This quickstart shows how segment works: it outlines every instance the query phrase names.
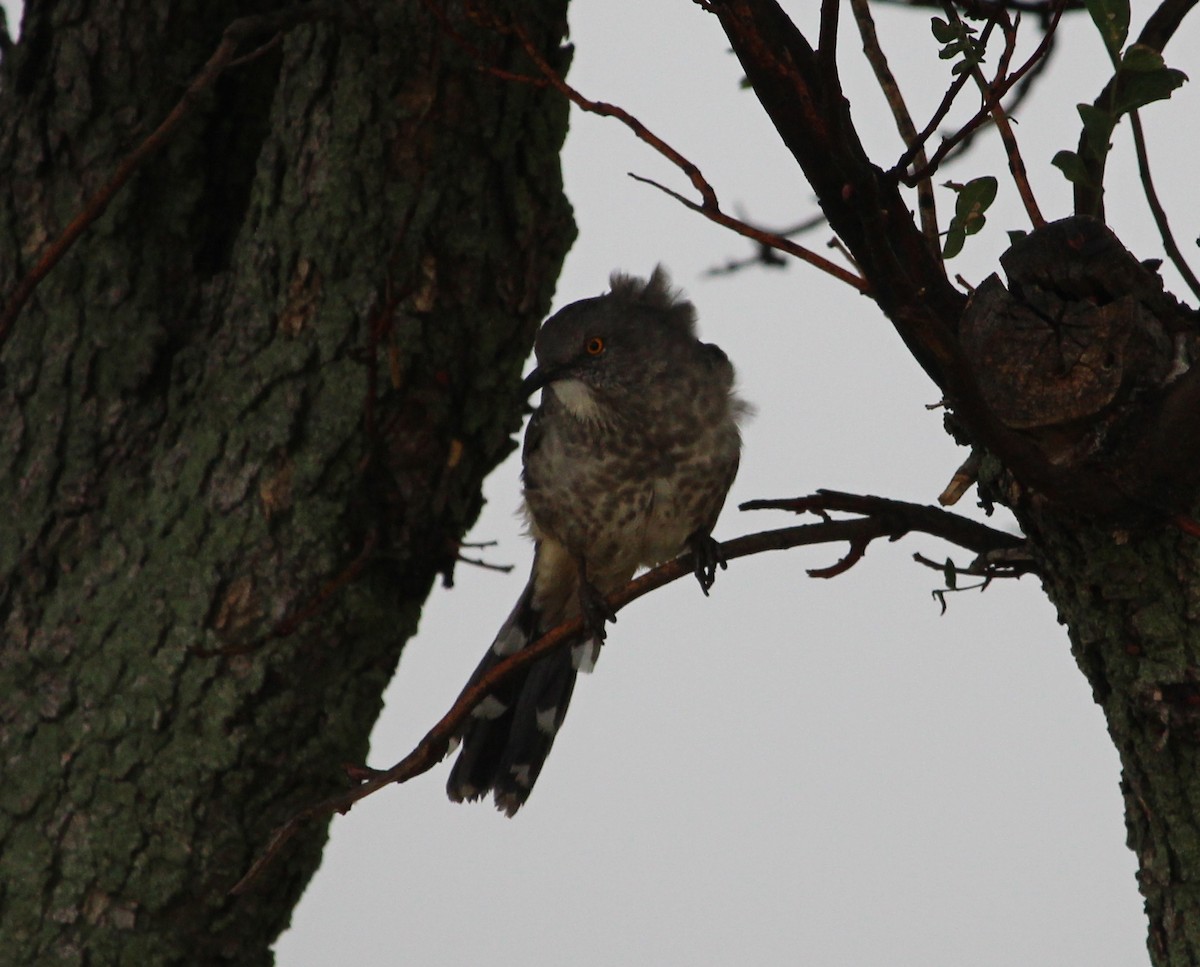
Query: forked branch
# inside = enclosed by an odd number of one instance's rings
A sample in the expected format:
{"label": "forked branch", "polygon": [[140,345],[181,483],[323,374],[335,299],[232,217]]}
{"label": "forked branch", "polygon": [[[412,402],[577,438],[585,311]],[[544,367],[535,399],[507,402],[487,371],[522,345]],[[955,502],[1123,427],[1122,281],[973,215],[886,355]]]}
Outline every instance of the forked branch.
{"label": "forked branch", "polygon": [[698,166],[650,129],[634,115],[620,106],[589,98],[570,85],[548,61],[519,24],[502,22],[480,11],[475,11],[475,19],[498,33],[515,37],[540,75],[531,77],[496,68],[482,52],[468,42],[455,30],[433,0],[422,0],[423,5],[432,13],[446,35],[476,61],[480,69],[511,82],[552,87],[584,112],[616,119],[688,177],[702,201],[696,202],[653,181],[630,174],[634,179],[660,189],[693,211],[762,245],[803,260],[864,293],[870,291],[867,281],[815,252],[797,244],[780,235],[766,231],[722,211],[715,191]]}
{"label": "forked branch", "polygon": [[[1017,144],[1016,138],[999,96],[993,95],[993,85],[989,84],[976,64],[968,62],[967,69],[976,84],[985,103],[990,104],[989,111],[1004,146],[1011,174],[1031,223],[1034,229],[1042,228],[1046,223],[1034,196],[1028,180],[1027,172]],[[1015,47],[1017,26],[1005,17],[1001,25],[1005,36],[1005,49],[999,73],[1001,77],[1006,73],[1007,65]],[[948,16],[957,23],[961,21],[952,3],[947,2],[944,6]]]}
{"label": "forked branch", "polygon": [[[831,577],[844,572],[860,560],[870,542],[883,537],[892,542],[911,532],[925,532],[982,555],[990,551],[1005,552],[1021,545],[1021,538],[936,508],[881,498],[820,490],[811,496],[780,501],[751,501],[741,509],[775,508],[819,514],[822,522],[760,532],[720,544],[721,558],[728,561],[764,552],[806,545],[848,542],[851,553],[831,567],[808,572],[815,577]],[[231,891],[237,895],[248,890],[294,835],[309,822],[349,811],[355,803],[388,785],[402,783],[428,771],[450,754],[455,738],[475,707],[502,683],[553,649],[565,646],[584,632],[582,617],[558,625],[535,642],[501,662],[462,691],[446,714],[431,728],[410,753],[386,771],[357,767],[350,774],[361,781],[353,788],[302,809],[275,831],[265,850]],[[614,612],[652,591],[695,572],[693,555],[688,553],[639,576],[606,599]],[[858,516],[848,520],[830,520],[829,512],[848,512]]]}
{"label": "forked branch", "polygon": [[[867,0],[851,0],[851,8],[858,26],[863,45],[863,51],[875,74],[877,82],[889,105],[899,132],[906,146],[915,149],[914,159],[920,168],[925,168],[927,160],[923,144],[917,144],[918,136],[905,100],[881,46]],[[922,230],[935,256],[940,253],[939,233],[933,185],[929,177],[917,181],[918,207]]]}
{"label": "forked branch", "polygon": [[[926,164],[909,173],[905,171],[913,161],[919,148],[923,146],[942,121],[969,74],[965,72],[957,75],[931,120],[889,173],[909,185],[918,184],[921,179],[930,177],[955,148],[971,137],[993,114],[994,110],[1009,91],[1043,64],[1052,47],[1056,30],[1064,11],[1069,5],[1057,0],[1040,42],[1022,66],[1010,74],[1006,69],[998,72],[984,93],[983,101],[977,112],[956,132],[943,140]],[[986,43],[996,21],[990,21],[980,36],[981,43]],[[1006,46],[1006,54],[1012,55]]]}

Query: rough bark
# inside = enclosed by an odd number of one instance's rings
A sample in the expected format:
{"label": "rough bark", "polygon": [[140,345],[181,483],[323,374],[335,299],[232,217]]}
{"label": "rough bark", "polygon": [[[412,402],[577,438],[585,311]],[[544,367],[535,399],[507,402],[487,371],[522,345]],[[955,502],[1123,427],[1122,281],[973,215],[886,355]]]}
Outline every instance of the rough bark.
{"label": "rough bark", "polygon": [[[516,42],[455,22],[456,35],[477,45],[470,55],[417,3],[343,6],[336,17],[290,29],[264,54],[226,72],[162,151],[150,160],[35,293],[0,352],[0,742],[0,959],[13,963],[270,964],[270,946],[318,862],[325,829],[313,829],[248,897],[226,894],[282,819],[340,786],[342,763],[363,761],[383,691],[435,577],[452,569],[458,540],[479,512],[481,478],[505,455],[519,418],[518,376],[573,231],[557,165],[567,108],[557,95],[477,71],[473,56],[529,73]],[[21,39],[3,62],[0,86],[0,293],[7,293],[127,153],[160,122],[235,18],[272,9],[267,3],[50,0],[28,6]],[[522,2],[505,6],[562,70],[565,3]]]}
{"label": "rough bark", "polygon": [[1020,515],[1045,570],[1044,586],[1070,636],[1072,651],[1106,717],[1108,731],[1120,755],[1128,844],[1139,860],[1138,882],[1149,923],[1148,944],[1152,964],[1189,967],[1200,963],[1200,690],[1200,544],[1195,536],[1170,528],[1104,526],[1028,509]]}
{"label": "rough bark", "polygon": [[[1165,293],[1154,269],[1141,263],[1101,223],[1079,216],[1051,223],[1015,245],[1002,261],[1007,282],[994,275],[968,299],[955,293],[942,266],[924,244],[896,185],[862,150],[833,60],[838,4],[823,2],[820,44],[812,45],[773,0],[710,0],[753,88],[820,199],[821,207],[871,285],[871,294],[945,396],[956,435],[985,454],[980,493],[1013,508],[1042,574],[1121,756],[1130,846],[1138,855],[1153,963],[1178,967],[1200,964],[1200,548],[1195,521],[1200,465],[1200,421],[1195,416],[1200,387],[1200,331],[1196,313]],[[1168,1],[1150,25],[1170,20],[1159,47],[1192,3]]]}

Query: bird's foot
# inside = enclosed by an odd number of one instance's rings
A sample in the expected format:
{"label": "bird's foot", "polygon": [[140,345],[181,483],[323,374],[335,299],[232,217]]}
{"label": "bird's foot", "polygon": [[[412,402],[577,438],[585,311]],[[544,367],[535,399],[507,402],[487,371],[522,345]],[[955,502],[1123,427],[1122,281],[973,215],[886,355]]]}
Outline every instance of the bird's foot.
{"label": "bird's foot", "polygon": [[580,582],[579,597],[585,632],[600,643],[606,639],[606,622],[617,622],[617,615],[605,598],[594,586],[585,580]]}
{"label": "bird's foot", "polygon": [[695,558],[694,574],[704,594],[708,596],[710,589],[715,582],[716,568],[727,569],[728,565],[719,543],[708,534],[696,533],[689,539],[688,544]]}

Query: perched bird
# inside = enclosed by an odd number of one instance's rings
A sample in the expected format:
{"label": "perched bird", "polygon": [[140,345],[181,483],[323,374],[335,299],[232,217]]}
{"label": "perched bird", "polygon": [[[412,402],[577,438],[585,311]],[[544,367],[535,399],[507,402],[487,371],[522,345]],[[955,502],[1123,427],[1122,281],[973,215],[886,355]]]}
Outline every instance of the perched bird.
{"label": "perched bird", "polygon": [[567,306],[547,320],[536,337],[536,369],[524,380],[527,392],[544,391],[526,433],[523,451],[524,503],[535,551],[531,576],[519,600],[472,677],[472,683],[508,655],[518,651],[561,622],[582,613],[588,638],[581,644],[550,653],[501,686],[477,706],[462,735],[462,749],[448,780],[447,792],[454,801],[475,800],[492,791],[497,807],[512,817],[528,798],[565,716],[578,671],[591,671],[605,635],[605,620],[616,620],[603,598],[627,583],[639,567],[655,565],[690,549],[697,553],[696,575],[706,595],[721,561],[711,532],[737,471],[741,444],[738,422],[748,408],[733,392],[734,369],[721,349],[696,339],[694,306],[675,291],[661,265],[647,281],[614,273],[608,293]]}

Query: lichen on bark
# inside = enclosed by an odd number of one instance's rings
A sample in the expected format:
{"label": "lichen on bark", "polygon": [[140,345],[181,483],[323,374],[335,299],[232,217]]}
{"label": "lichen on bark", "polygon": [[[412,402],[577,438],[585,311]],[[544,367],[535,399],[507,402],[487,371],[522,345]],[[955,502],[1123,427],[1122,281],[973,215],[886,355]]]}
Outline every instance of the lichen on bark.
{"label": "lichen on bark", "polygon": [[[226,894],[278,822],[341,785],[341,764],[363,760],[384,689],[434,578],[453,567],[457,541],[479,512],[481,478],[508,452],[519,417],[518,375],[573,231],[557,165],[567,108],[554,93],[517,87],[482,71],[418,3],[371,11],[349,3],[329,19],[288,29],[260,56],[228,71],[40,287],[0,352],[0,500],[15,511],[0,520],[0,740],[7,779],[0,790],[0,947],[19,962],[269,964],[269,948],[317,863],[325,831],[315,828],[256,892],[235,901]],[[264,9],[235,3],[31,4],[18,45],[0,69],[0,156],[13,175],[0,199],[0,235],[20,257],[0,259],[0,292],[7,292],[119,162],[171,108],[233,18]],[[565,3],[508,5],[549,57],[562,64]],[[524,56],[464,21],[454,28],[500,66],[521,72]]]}

